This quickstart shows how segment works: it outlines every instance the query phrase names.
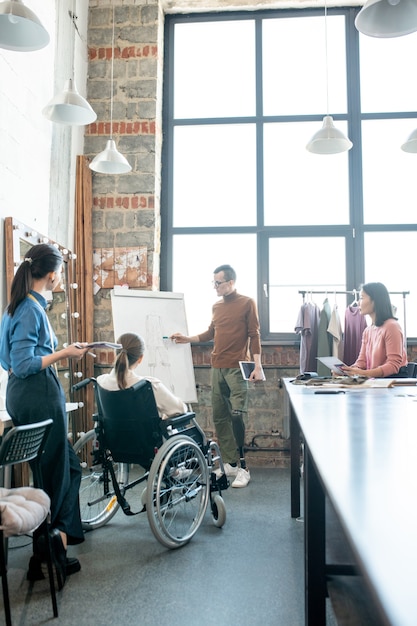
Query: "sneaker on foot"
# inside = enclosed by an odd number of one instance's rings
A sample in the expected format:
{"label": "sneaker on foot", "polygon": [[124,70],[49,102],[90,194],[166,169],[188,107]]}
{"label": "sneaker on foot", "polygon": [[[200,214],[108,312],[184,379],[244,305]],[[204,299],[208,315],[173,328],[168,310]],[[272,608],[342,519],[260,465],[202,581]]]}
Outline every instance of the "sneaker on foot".
{"label": "sneaker on foot", "polygon": [[242,488],[247,486],[250,480],[250,471],[242,468],[238,468],[237,474],[235,479],[232,484],[232,487],[238,488]]}
{"label": "sneaker on foot", "polygon": [[172,475],[174,479],[179,480],[184,480],[190,476],[192,476],[191,475],[193,471],[192,469],[188,469],[182,466],[177,468],[176,469]]}
{"label": "sneaker on foot", "polygon": [[[238,473],[239,468],[237,466],[233,466],[228,463],[224,463],[224,473],[229,477],[236,477]],[[219,478],[222,474],[222,472],[220,468],[219,468],[215,470],[216,477]]]}

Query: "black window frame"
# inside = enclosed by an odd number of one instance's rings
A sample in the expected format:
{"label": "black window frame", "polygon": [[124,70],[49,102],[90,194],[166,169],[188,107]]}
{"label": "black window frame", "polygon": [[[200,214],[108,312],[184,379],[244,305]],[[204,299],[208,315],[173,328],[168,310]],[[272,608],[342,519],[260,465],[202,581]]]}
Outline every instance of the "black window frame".
{"label": "black window frame", "polygon": [[[261,81],[262,45],[262,20],[274,18],[324,16],[324,8],[286,9],[189,14],[171,14],[165,16],[163,94],[163,134],[161,208],[161,244],[160,285],[162,290],[172,290],[173,278],[173,237],[178,234],[254,233],[257,238],[257,281],[258,307],[263,341],[284,344],[298,342],[299,338],[295,333],[272,333],[269,329],[269,309],[264,287],[269,284],[269,270],[268,245],[270,238],[291,237],[344,237],[346,241],[346,290],[356,290],[364,280],[365,271],[364,236],[366,232],[390,232],[417,231],[417,224],[363,224],[363,199],[361,121],[375,119],[417,118],[417,112],[361,113],[360,94],[359,35],[353,21],[361,7],[327,8],[328,19],[333,15],[344,15],[346,20],[347,114],[333,115],[334,120],[347,120],[348,136],[355,147],[349,151],[349,225],[265,226],[263,220],[263,167],[262,158],[263,151],[262,132],[258,133],[257,160],[257,224],[252,227],[185,227],[177,228],[173,227],[173,136],[175,125],[222,123],[218,118],[173,119],[173,89],[174,37],[176,24],[206,21],[254,20],[256,31],[256,69],[257,109],[256,116],[250,120],[261,126],[269,122],[314,121],[320,124],[324,114],[285,116],[264,116],[260,114],[262,86]],[[242,122],[242,118],[227,118],[225,123]],[[417,338],[408,338],[409,343],[417,343]],[[346,302],[352,299],[347,296]]]}

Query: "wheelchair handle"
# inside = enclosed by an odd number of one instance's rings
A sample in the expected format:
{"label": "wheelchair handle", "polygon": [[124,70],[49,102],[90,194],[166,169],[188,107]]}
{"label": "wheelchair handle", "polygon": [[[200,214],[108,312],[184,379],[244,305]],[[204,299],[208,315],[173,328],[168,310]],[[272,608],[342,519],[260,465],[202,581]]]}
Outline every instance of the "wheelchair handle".
{"label": "wheelchair handle", "polygon": [[96,382],[96,379],[93,377],[89,377],[72,386],[72,390],[75,391],[77,391],[83,388],[92,382]]}

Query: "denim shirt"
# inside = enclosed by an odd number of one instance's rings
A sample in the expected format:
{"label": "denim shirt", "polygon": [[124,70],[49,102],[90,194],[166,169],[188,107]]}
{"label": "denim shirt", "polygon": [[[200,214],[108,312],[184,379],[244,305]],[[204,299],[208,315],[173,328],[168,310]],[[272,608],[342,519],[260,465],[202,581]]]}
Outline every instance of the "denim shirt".
{"label": "denim shirt", "polygon": [[[3,316],[0,329],[0,364],[7,371],[12,369],[15,376],[19,378],[24,378],[37,373],[42,369],[42,356],[52,353],[57,344],[56,336],[50,328],[45,310],[47,303],[46,299],[39,293],[31,291],[31,295],[38,301],[36,302],[28,296],[20,303],[12,318],[6,310]],[[54,345],[50,344],[52,339]]]}

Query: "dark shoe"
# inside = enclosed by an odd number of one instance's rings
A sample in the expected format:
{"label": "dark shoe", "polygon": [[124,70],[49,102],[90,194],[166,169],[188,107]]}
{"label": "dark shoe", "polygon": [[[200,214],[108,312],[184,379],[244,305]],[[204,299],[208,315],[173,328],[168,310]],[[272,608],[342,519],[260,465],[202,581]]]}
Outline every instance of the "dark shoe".
{"label": "dark shoe", "polygon": [[81,565],[78,559],[76,558],[68,558],[67,556],[66,561],[66,575],[68,576],[78,572],[81,570]]}
{"label": "dark shoe", "polygon": [[42,569],[42,562],[39,556],[34,555],[30,558],[29,565],[27,576],[27,580],[32,581],[32,582],[45,579]]}

